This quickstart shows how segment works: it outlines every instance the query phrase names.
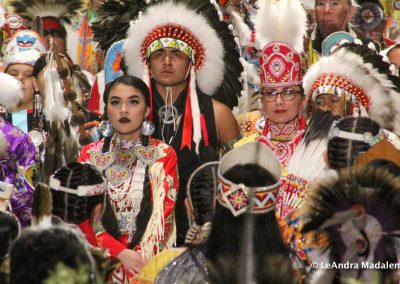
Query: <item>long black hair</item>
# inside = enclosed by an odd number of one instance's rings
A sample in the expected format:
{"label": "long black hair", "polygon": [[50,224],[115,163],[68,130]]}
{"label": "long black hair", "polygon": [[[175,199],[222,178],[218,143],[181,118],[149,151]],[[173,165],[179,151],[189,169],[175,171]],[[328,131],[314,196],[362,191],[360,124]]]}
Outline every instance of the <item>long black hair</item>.
{"label": "long black hair", "polygon": [[[145,178],[143,189],[143,196],[140,207],[140,210],[136,219],[136,231],[128,247],[131,248],[135,247],[140,241],[143,236],[150,218],[153,208],[151,200],[150,181],[148,171],[148,167],[146,167]],[[133,87],[141,92],[145,99],[146,106],[150,108],[150,93],[148,88],[144,81],[139,78],[129,75],[124,75],[107,84],[104,92],[103,99],[105,105],[104,110],[104,119],[108,119],[108,112],[107,105],[110,93],[113,88],[114,87],[120,84]],[[119,238],[120,234],[119,227],[115,225],[118,223],[114,212],[109,200],[106,201],[106,209],[103,216],[102,222],[104,227],[110,234],[116,238]],[[112,137],[105,137],[102,152],[104,153],[109,151]],[[144,135],[142,137],[142,145],[146,147],[149,145],[149,137]]]}
{"label": "long black hair", "polygon": [[[237,283],[237,266],[240,261],[239,257],[242,238],[245,225],[246,215],[252,213],[245,213],[235,217],[232,214],[229,209],[224,207],[217,202],[214,216],[212,229],[206,249],[206,258],[209,264],[210,279],[216,283],[221,283],[222,279],[229,274],[233,283]],[[272,283],[277,275],[265,275],[265,270],[270,263],[268,259],[277,257],[289,261],[289,252],[282,238],[280,230],[275,215],[274,210],[266,213],[254,215],[255,229],[253,233],[253,244],[255,255],[254,262],[256,266],[255,270],[257,283],[267,283],[269,278]],[[272,174],[262,167],[254,164],[247,164],[243,165],[236,165],[223,174],[225,178],[237,184],[243,184],[249,187],[267,186],[276,183],[276,181]],[[284,274],[278,277],[285,275],[289,280],[285,283],[291,283],[292,275],[287,269]],[[215,268],[220,267],[225,262],[222,273]],[[230,282],[223,280],[224,284]],[[232,262],[228,265],[226,261]],[[287,267],[291,266],[287,263]]]}
{"label": "long black hair", "polygon": [[[328,160],[330,168],[337,170],[340,169],[352,166],[355,160],[360,153],[365,152],[372,146],[366,142],[360,141],[351,140],[344,138],[338,137],[334,137],[328,141]],[[380,126],[376,122],[371,119],[367,117],[345,117],[338,122],[335,126],[340,130],[352,133],[363,134],[368,132],[375,136],[380,132]]]}
{"label": "long black hair", "polygon": [[[90,218],[92,211],[96,205],[104,203],[105,194],[103,194],[92,196],[81,196],[52,189],[52,197],[53,203],[52,214],[60,218],[67,223],[79,224]],[[54,177],[60,181],[60,185],[76,191],[79,186],[94,185],[102,183],[104,181],[100,172],[92,165],[83,163],[72,162],[57,170]]]}

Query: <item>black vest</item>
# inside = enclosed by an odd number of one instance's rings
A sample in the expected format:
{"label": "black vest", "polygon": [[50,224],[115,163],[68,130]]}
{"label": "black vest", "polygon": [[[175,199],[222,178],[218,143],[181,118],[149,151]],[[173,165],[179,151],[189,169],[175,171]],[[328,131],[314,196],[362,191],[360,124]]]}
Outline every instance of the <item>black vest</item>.
{"label": "black vest", "polygon": [[155,127],[154,137],[160,140],[166,139],[165,143],[168,143],[172,137],[170,144],[177,153],[178,161],[179,183],[179,188],[176,206],[176,219],[178,234],[177,245],[183,244],[188,228],[188,220],[184,203],[186,196],[186,186],[191,173],[198,167],[206,162],[218,160],[218,141],[212,99],[212,97],[205,94],[197,88],[197,92],[199,104],[200,112],[204,117],[207,130],[208,140],[208,144],[206,147],[203,130],[199,150],[199,156],[195,151],[195,143],[191,141],[192,145],[190,151],[187,146],[181,150],[181,144],[185,111],[185,105],[187,94],[187,89],[185,89],[174,103],[174,105],[177,109],[180,116],[180,121],[175,131],[173,131],[173,124],[168,124],[164,125],[164,135],[162,134],[163,124],[158,115],[159,109],[165,104],[161,96],[157,91],[153,82],[153,120]]}

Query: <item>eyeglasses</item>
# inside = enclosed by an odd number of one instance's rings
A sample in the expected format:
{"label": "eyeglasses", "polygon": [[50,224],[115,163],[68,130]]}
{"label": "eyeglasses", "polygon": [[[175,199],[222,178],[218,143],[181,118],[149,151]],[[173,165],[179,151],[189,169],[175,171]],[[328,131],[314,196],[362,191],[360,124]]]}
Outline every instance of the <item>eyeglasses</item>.
{"label": "eyeglasses", "polygon": [[296,90],[291,88],[286,88],[279,92],[273,89],[267,89],[263,88],[262,90],[261,88],[261,97],[264,101],[271,102],[276,101],[278,96],[278,95],[285,101],[292,101],[295,97],[295,95],[300,93],[301,91]]}

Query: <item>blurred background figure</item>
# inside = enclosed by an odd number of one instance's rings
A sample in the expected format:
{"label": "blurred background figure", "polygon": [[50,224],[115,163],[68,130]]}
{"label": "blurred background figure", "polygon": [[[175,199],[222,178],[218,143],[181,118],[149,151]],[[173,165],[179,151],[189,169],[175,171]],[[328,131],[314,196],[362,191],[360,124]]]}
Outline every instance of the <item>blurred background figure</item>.
{"label": "blurred background figure", "polygon": [[15,284],[42,284],[56,269],[58,264],[62,264],[71,269],[77,271],[81,269],[85,269],[86,273],[81,283],[95,283],[95,263],[82,236],[73,229],[61,226],[48,227],[50,228],[32,227],[24,230],[19,238],[13,243],[10,254],[10,283]]}

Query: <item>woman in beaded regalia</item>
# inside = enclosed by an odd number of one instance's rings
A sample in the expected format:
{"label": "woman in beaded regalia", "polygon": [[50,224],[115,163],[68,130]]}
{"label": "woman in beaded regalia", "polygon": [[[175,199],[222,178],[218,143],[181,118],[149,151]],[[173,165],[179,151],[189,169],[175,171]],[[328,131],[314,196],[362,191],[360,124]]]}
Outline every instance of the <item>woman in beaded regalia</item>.
{"label": "woman in beaded regalia", "polygon": [[178,188],[177,163],[176,153],[171,147],[155,139],[149,139],[153,129],[152,124],[145,119],[149,113],[149,90],[143,81],[130,75],[125,75],[114,80],[106,86],[104,97],[106,122],[103,133],[105,138],[82,148],[80,161],[88,161],[104,173],[107,179],[107,204],[102,223],[96,229],[96,237],[100,246],[108,249],[111,255],[118,258],[124,264],[120,275],[115,275],[121,283],[125,283],[130,276],[138,273],[147,261],[164,249],[172,246],[176,238],[174,212],[176,196]]}

